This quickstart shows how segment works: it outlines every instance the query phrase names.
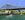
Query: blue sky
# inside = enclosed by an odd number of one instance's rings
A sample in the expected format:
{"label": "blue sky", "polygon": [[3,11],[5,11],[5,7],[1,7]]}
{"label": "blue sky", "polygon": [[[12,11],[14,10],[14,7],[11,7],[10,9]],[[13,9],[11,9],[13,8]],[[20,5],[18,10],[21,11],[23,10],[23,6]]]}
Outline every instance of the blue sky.
{"label": "blue sky", "polygon": [[16,5],[16,0],[0,0],[0,8],[5,4],[9,4],[17,6]]}
{"label": "blue sky", "polygon": [[5,4],[9,4],[17,6],[24,6],[25,8],[25,0],[0,0],[0,8]]}
{"label": "blue sky", "polygon": [[18,6],[25,6],[25,0],[16,0],[17,3],[15,4]]}

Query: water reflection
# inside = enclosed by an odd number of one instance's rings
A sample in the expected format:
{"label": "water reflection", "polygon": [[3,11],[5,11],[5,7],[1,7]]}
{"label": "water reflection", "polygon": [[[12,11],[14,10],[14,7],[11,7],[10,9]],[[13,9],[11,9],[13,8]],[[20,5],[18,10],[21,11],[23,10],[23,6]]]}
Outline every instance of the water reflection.
{"label": "water reflection", "polygon": [[10,18],[14,16],[11,14],[9,15],[7,15],[6,18]]}
{"label": "water reflection", "polygon": [[0,20],[25,20],[25,15],[20,16],[22,15],[11,15],[13,14],[5,16],[0,16]]}

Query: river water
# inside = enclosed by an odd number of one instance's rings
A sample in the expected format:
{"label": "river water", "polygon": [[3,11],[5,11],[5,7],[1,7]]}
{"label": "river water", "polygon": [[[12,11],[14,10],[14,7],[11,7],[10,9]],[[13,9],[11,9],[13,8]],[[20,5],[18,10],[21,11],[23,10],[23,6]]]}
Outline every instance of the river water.
{"label": "river water", "polygon": [[6,16],[0,16],[0,20],[25,20],[25,15],[8,15]]}

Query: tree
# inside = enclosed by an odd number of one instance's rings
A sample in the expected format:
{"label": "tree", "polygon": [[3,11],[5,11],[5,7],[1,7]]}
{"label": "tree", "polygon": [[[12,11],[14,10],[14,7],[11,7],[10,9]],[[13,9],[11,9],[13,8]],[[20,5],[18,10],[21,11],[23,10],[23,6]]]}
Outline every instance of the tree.
{"label": "tree", "polygon": [[12,10],[11,12],[12,14],[16,14],[16,10]]}

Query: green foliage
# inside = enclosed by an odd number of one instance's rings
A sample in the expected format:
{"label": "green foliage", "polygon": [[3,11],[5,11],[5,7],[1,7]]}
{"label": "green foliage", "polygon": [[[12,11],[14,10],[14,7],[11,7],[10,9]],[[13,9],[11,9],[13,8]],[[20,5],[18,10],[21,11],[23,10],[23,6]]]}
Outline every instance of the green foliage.
{"label": "green foliage", "polygon": [[25,13],[21,13],[24,14],[25,16]]}
{"label": "green foliage", "polygon": [[14,10],[12,10],[11,13],[16,13],[16,11]]}
{"label": "green foliage", "polygon": [[21,12],[16,12],[16,14],[21,14]]}
{"label": "green foliage", "polygon": [[[16,10],[9,10],[7,11],[11,11],[11,13],[21,14],[21,13],[25,15],[25,11],[24,13],[22,12],[16,12]],[[0,12],[5,12],[5,10],[0,10]]]}
{"label": "green foliage", "polygon": [[5,10],[0,10],[0,12],[5,12]]}

